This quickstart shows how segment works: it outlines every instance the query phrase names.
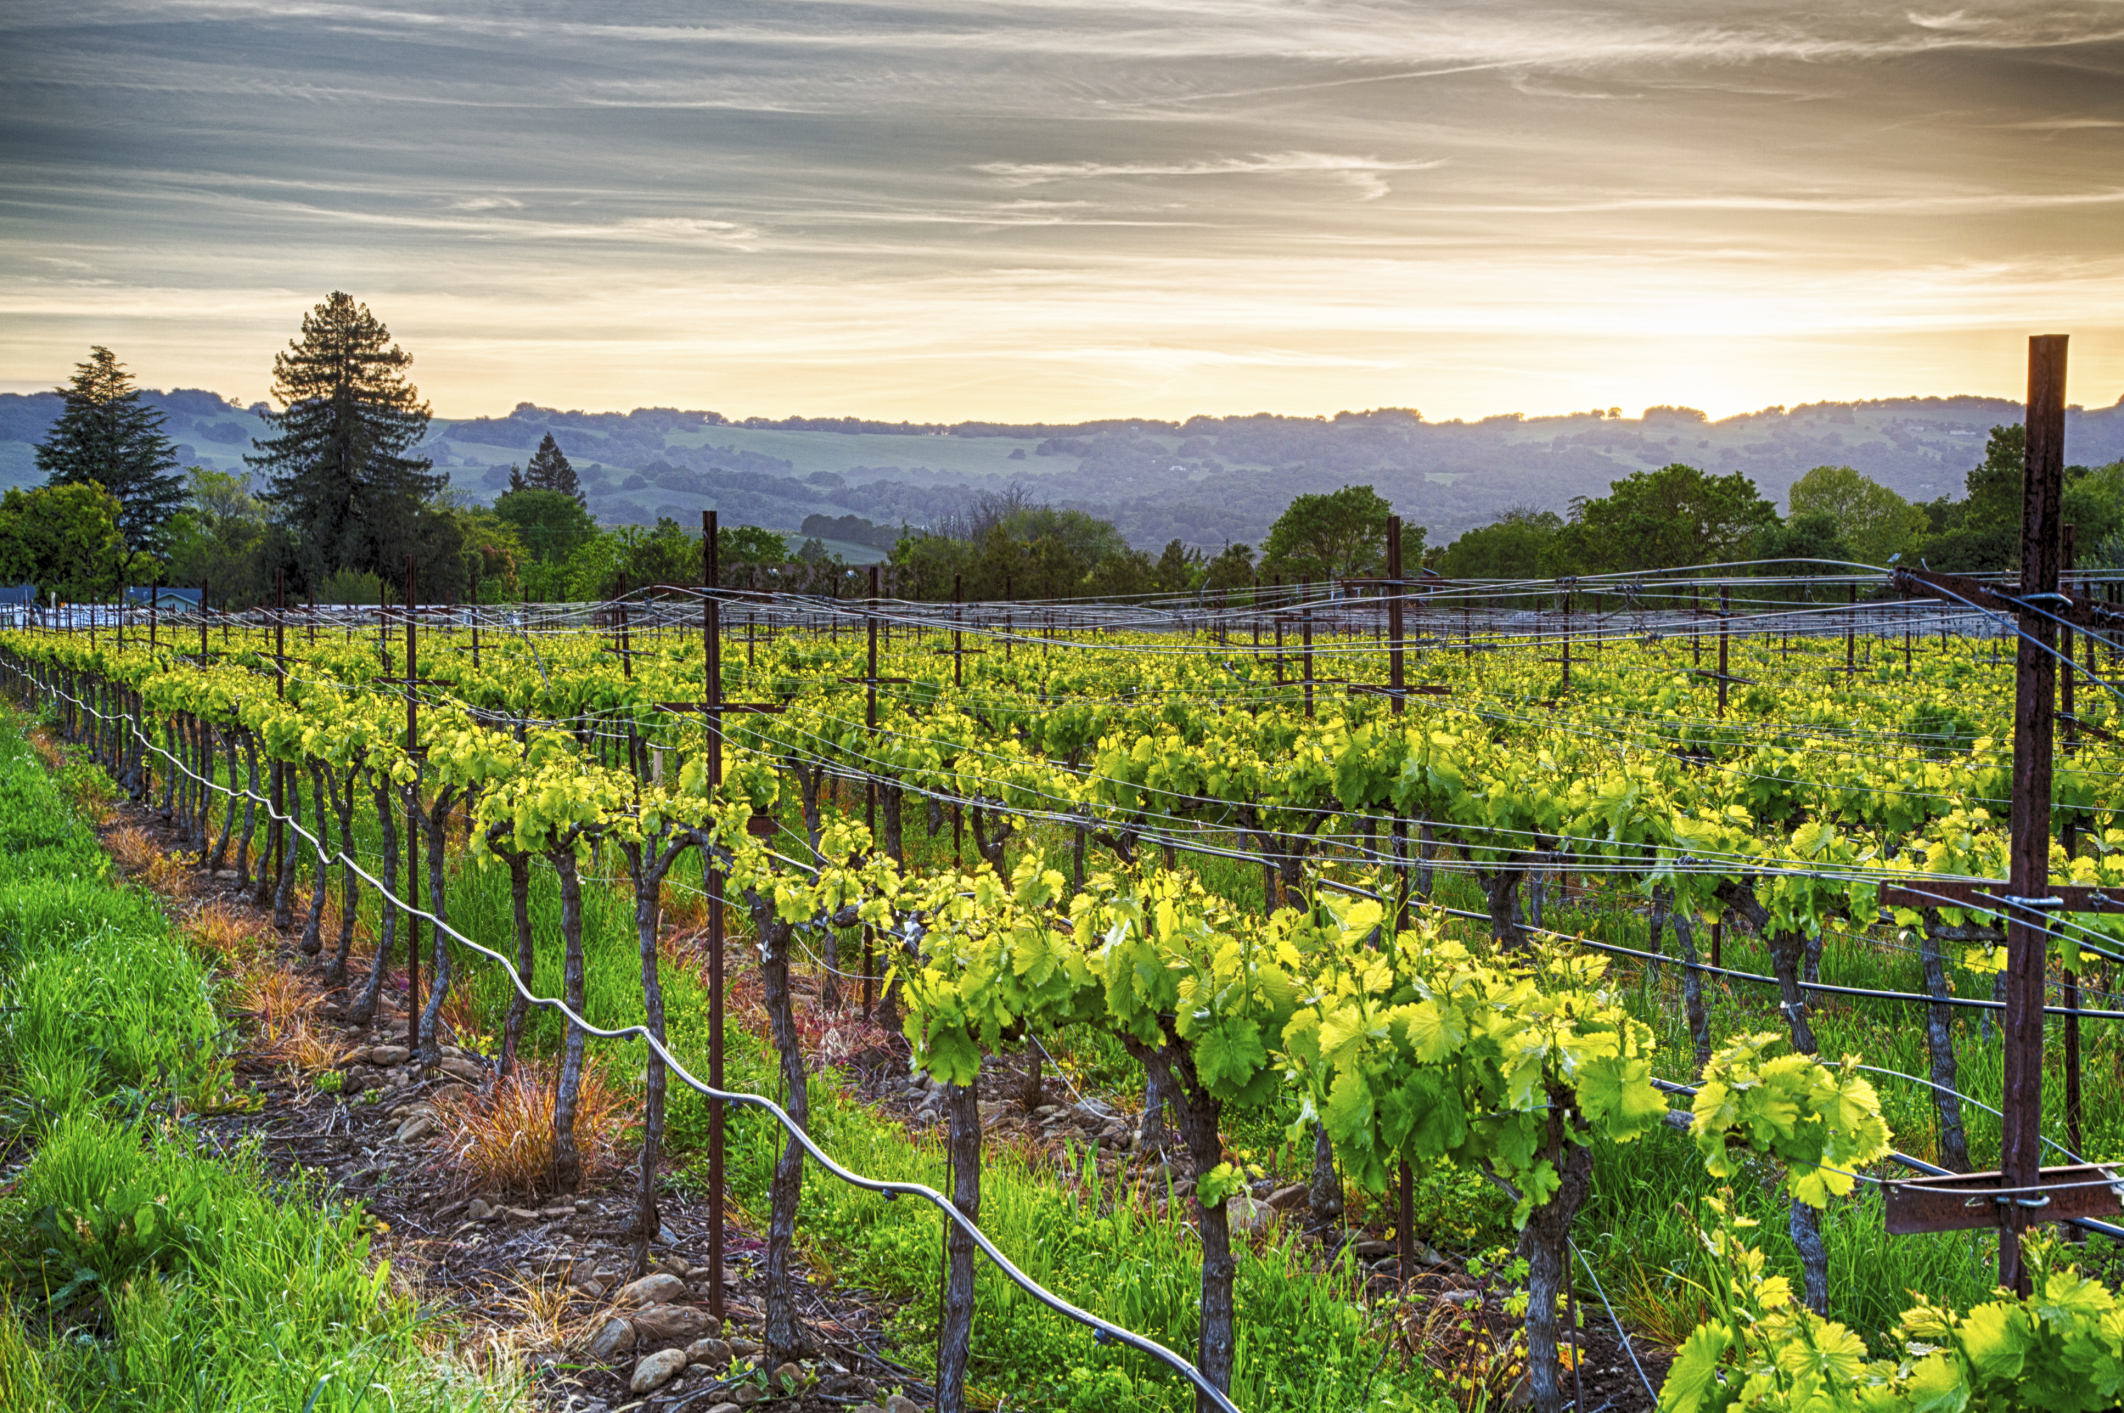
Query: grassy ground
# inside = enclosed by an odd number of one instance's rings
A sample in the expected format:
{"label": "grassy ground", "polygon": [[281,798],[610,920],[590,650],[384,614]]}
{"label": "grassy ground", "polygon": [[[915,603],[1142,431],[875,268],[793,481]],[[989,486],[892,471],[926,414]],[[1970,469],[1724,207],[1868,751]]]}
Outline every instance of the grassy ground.
{"label": "grassy ground", "polygon": [[[187,1117],[244,1099],[230,1089],[222,1026],[211,976],[150,896],[118,882],[95,836],[26,741],[22,717],[0,716],[0,1114],[11,1170],[0,1193],[0,1409],[87,1413],[206,1409],[351,1413],[356,1409],[449,1410],[514,1406],[514,1390],[479,1378],[439,1356],[440,1333],[369,1252],[364,1215],[295,1183],[274,1182],[253,1151],[202,1151]],[[94,774],[73,766],[70,784],[89,786]]]}

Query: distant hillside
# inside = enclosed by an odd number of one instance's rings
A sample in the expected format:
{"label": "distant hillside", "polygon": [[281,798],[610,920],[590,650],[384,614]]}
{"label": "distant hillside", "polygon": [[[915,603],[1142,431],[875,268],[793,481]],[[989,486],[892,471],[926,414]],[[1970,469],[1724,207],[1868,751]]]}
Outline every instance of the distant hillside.
{"label": "distant hillside", "polygon": [[[1688,408],[1651,408],[1638,418],[1508,416],[1434,424],[1403,408],[1307,419],[1265,416],[1056,424],[894,424],[856,419],[728,419],[714,412],[645,407],[628,413],[582,413],[520,405],[506,417],[434,421],[425,450],[462,491],[489,498],[549,431],[576,464],[600,520],[649,523],[661,514],[695,523],[701,510],[716,507],[727,521],[796,532],[809,516],[922,526],[961,509],[975,494],[1023,480],[1038,496],[1112,517],[1132,543],[1155,550],[1173,537],[1206,548],[1237,539],[1257,543],[1293,495],[1367,481],[1439,543],[1516,505],[1559,509],[1629,473],[1680,461],[1714,472],[1745,471],[1780,507],[1789,484],[1817,464],[1848,464],[1915,500],[1958,494],[1991,426],[2019,420],[2022,408],[2003,399],[1960,397],[1807,404],[1710,421]],[[258,413],[198,389],[145,394],[164,411],[184,461],[234,471],[263,425]],[[57,396],[0,394],[0,487],[36,481],[31,448],[57,411]],[[2067,458],[2090,466],[2124,458],[2124,405],[2067,415]]]}

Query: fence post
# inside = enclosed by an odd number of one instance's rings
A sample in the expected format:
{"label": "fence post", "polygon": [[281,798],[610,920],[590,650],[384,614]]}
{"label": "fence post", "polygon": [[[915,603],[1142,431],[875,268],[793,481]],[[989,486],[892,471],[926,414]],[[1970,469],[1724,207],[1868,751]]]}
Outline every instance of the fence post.
{"label": "fence post", "polygon": [[[406,948],[408,977],[407,1023],[409,1052],[417,1058],[421,1049],[420,950],[419,898],[420,850],[418,784],[407,804],[408,838],[408,895]],[[415,560],[410,554],[405,557],[405,636],[406,750],[417,762],[419,747],[417,720],[417,649],[416,626],[417,590]]]}
{"label": "fence post", "polygon": [[[719,548],[719,511],[703,511],[703,567],[704,723],[706,727],[706,785],[712,802],[722,781],[720,695]],[[719,1091],[724,1087],[724,945],[723,878],[708,847],[706,872],[709,966],[709,1086]],[[724,1318],[724,1105],[721,1099],[709,1099],[709,1199],[708,1263],[711,1269],[710,1315],[718,1329]]]}
{"label": "fence post", "polygon": [[[2024,608],[2018,616],[2014,770],[2011,822],[2010,886],[2016,899],[2041,896],[2048,888],[2055,675],[2053,622],[2046,614]],[[2042,1058],[2048,917],[2024,906],[2013,906],[2008,913],[2002,1140],[2002,1188],[2032,1187],[2040,1183]],[[2055,593],[2058,586],[2067,336],[2055,335],[2030,339],[2019,592],[2022,599]],[[2016,1200],[2005,1203],[1999,1249],[1999,1284],[2026,1296],[2030,1287],[2020,1245],[2031,1211]]]}

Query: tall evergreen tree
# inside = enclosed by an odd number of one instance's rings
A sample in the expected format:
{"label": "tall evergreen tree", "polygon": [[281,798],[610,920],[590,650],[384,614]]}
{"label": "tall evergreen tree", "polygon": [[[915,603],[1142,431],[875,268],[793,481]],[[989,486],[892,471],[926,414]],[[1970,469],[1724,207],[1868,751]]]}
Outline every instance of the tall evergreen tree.
{"label": "tall evergreen tree", "polygon": [[[530,488],[558,491],[572,496],[579,505],[587,503],[574,469],[557,444],[551,432],[547,432],[529,463],[523,477],[524,485]],[[518,488],[512,480],[512,490]]]}
{"label": "tall evergreen tree", "polygon": [[57,390],[64,399],[64,409],[35,451],[36,466],[47,475],[47,486],[97,484],[119,503],[118,528],[131,549],[159,553],[164,545],[167,522],[186,502],[187,490],[172,443],[162,432],[164,417],[160,411],[142,404],[132,378],[106,347],[94,346],[89,360],[78,365],[71,383]]}
{"label": "tall evergreen tree", "polygon": [[336,291],[303,318],[301,339],[276,356],[273,394],[286,408],[266,420],[279,434],[257,443],[260,453],[245,460],[267,474],[263,496],[296,537],[298,568],[309,585],[342,568],[377,573],[394,583],[402,577],[405,554],[420,557],[430,538],[424,522],[433,515],[423,503],[447,485],[447,473],[435,474],[428,459],[406,455],[424,437],[431,413],[403,372],[413,357],[391,342],[387,328],[351,296]]}

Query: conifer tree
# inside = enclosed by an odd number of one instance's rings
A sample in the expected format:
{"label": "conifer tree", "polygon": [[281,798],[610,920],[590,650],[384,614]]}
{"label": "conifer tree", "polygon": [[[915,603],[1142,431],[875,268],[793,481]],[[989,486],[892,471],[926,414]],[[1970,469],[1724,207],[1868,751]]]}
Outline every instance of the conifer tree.
{"label": "conifer tree", "polygon": [[522,468],[512,462],[508,469],[507,494],[513,494],[526,490],[528,486]]}
{"label": "conifer tree", "polygon": [[118,529],[131,549],[160,553],[168,520],[186,501],[187,491],[171,441],[161,432],[165,421],[161,411],[142,404],[132,378],[106,347],[95,346],[68,385],[57,390],[65,400],[63,410],[35,451],[36,463],[51,486],[98,484],[119,502]]}
{"label": "conifer tree", "polygon": [[407,455],[424,437],[431,413],[403,372],[413,357],[391,342],[387,328],[351,296],[336,291],[303,318],[301,339],[276,356],[273,394],[286,408],[266,420],[279,434],[258,443],[259,454],[245,459],[267,473],[263,495],[296,537],[301,575],[312,586],[340,568],[376,573],[395,583],[402,575],[405,554],[419,554],[429,536],[425,501],[447,485],[447,474],[434,474],[429,459]]}
{"label": "conifer tree", "polygon": [[[555,490],[570,495],[580,504],[586,504],[586,499],[574,469],[557,444],[552,433],[547,432],[522,477],[523,485],[533,489]],[[519,488],[512,478],[511,490]]]}

